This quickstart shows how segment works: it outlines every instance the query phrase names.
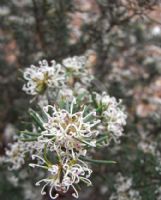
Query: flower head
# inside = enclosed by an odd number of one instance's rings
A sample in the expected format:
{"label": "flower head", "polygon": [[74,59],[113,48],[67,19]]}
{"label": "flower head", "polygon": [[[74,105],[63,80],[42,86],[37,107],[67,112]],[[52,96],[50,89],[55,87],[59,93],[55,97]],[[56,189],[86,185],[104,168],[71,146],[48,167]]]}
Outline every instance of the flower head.
{"label": "flower head", "polygon": [[57,88],[62,87],[62,86],[64,83],[64,73],[60,64],[56,64],[55,60],[51,62],[52,64],[53,65],[49,66],[47,61],[45,60],[39,62],[40,66],[38,67],[33,65],[32,64],[30,68],[26,68],[25,72],[24,73],[24,79],[28,81],[27,82],[23,87],[23,90],[28,94],[33,95],[40,94],[44,93],[47,88]]}
{"label": "flower head", "polygon": [[96,93],[96,100],[98,108],[102,109],[101,110],[102,123],[101,128],[103,128],[107,130],[110,135],[110,137],[114,139],[116,141],[118,141],[119,137],[122,136],[123,128],[124,125],[126,125],[126,119],[127,117],[124,111],[124,109],[125,108],[121,107],[121,101],[117,102],[117,100],[113,97],[111,97],[104,92],[102,95]]}
{"label": "flower head", "polygon": [[22,166],[25,162],[25,156],[26,148],[26,144],[20,141],[17,142],[12,144],[9,144],[10,149],[7,149],[6,151],[5,162],[7,162],[8,164],[8,162],[12,164],[12,167],[11,165],[10,169],[14,169],[16,170],[22,167]]}
{"label": "flower head", "polygon": [[[65,193],[70,189],[68,188],[72,188],[74,192],[73,192],[72,196],[73,196],[78,199],[78,193],[75,187],[75,185],[82,181],[83,182],[85,182],[88,186],[91,185],[91,180],[90,182],[89,178],[92,172],[92,170],[88,168],[87,163],[86,165],[83,161],[77,160],[70,160],[65,158],[60,161],[56,164],[51,164],[47,163],[44,159],[36,155],[33,155],[32,158],[35,159],[37,158],[41,160],[41,165],[34,164],[30,164],[31,167],[38,167],[46,169],[48,172],[48,177],[40,180],[35,184],[38,186],[42,183],[44,182],[44,184],[41,191],[41,194],[44,195],[46,194],[45,189],[48,185],[49,189],[49,194],[51,198],[52,199],[56,199],[59,195],[59,193]],[[56,192],[56,194],[55,195],[52,193]]]}
{"label": "flower head", "polygon": [[[83,86],[85,89],[87,85],[88,87],[93,79],[93,77],[89,72],[89,71],[86,66],[87,61],[85,56],[75,56],[73,57],[69,57],[63,60],[62,63],[62,64],[65,68],[67,72],[68,77],[67,80],[69,86],[72,82],[73,85],[78,82],[82,82],[80,83],[84,85]],[[75,79],[76,77],[76,81]]]}
{"label": "flower head", "polygon": [[44,122],[44,126],[45,130],[39,138],[41,140],[48,141],[48,145],[49,145],[56,148],[61,150],[62,152],[66,152],[67,154],[72,153],[74,159],[76,155],[85,155],[86,153],[86,147],[89,146],[95,146],[95,138],[97,134],[97,130],[93,128],[95,127],[94,126],[98,124],[100,122],[97,120],[89,120],[89,118],[92,118],[95,114],[95,112],[89,112],[91,113],[85,115],[85,108],[81,111],[73,113],[73,107],[74,101],[73,101],[70,106],[70,111],[69,111],[55,107],[57,106],[53,106],[47,105],[49,106],[44,107],[44,113],[46,114],[47,118],[47,122]]}
{"label": "flower head", "polygon": [[85,57],[83,56],[75,56],[73,57],[69,57],[63,60],[62,62],[65,67],[75,73],[78,72],[84,68],[86,61]]}

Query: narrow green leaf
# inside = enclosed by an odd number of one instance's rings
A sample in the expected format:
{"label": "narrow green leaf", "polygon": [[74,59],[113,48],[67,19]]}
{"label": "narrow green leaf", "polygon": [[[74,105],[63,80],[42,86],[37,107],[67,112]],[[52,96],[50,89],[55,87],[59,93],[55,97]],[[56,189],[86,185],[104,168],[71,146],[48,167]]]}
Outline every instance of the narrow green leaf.
{"label": "narrow green leaf", "polygon": [[106,140],[108,140],[108,135],[106,135],[102,137],[98,139],[97,138],[97,143],[100,143]]}
{"label": "narrow green leaf", "polygon": [[63,109],[65,105],[65,101],[63,100],[62,99],[59,103],[59,107]]}
{"label": "narrow green leaf", "polygon": [[118,162],[114,161],[102,160],[98,160],[87,158],[81,156],[81,158],[84,162],[85,161],[98,164],[115,164]]}
{"label": "narrow green leaf", "polygon": [[48,166],[52,165],[52,164],[47,157],[47,145],[45,143],[44,152],[44,159],[46,162]]}
{"label": "narrow green leaf", "polygon": [[30,115],[38,126],[43,130],[44,130],[44,129],[41,118],[40,117],[34,110],[30,109],[29,108],[29,113]]}
{"label": "narrow green leaf", "polygon": [[37,137],[35,138],[20,138],[21,141],[28,142],[37,141]]}
{"label": "narrow green leaf", "polygon": [[20,131],[20,135],[21,134],[32,136],[40,136],[40,134],[39,133],[35,133],[25,130],[24,131]]}

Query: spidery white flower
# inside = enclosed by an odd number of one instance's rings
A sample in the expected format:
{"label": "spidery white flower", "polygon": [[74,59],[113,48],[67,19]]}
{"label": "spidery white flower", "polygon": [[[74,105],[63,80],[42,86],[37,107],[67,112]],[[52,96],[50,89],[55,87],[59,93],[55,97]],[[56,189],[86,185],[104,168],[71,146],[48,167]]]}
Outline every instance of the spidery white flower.
{"label": "spidery white flower", "polygon": [[81,86],[83,85],[79,82],[77,82],[75,83],[73,88],[64,88],[60,90],[59,95],[58,97],[59,101],[63,100],[71,102],[73,98],[73,96],[80,97],[81,97],[82,102],[83,101],[86,100],[86,101],[88,100],[89,101],[91,96],[89,91],[88,88],[84,87]]}
{"label": "spidery white flower", "polygon": [[118,103],[117,100],[113,97],[111,97],[104,92],[102,95],[95,93],[96,97],[96,102],[98,107],[101,108],[102,123],[101,128],[106,128],[106,130],[115,141],[117,142],[120,137],[123,133],[123,126],[126,125],[126,119],[127,117],[124,111],[124,108],[120,106],[121,102],[121,99]]}
{"label": "spidery white flower", "polygon": [[5,162],[8,162],[12,164],[13,165],[9,168],[12,169],[16,170],[20,168],[21,168],[21,167],[25,162],[24,157],[25,159],[25,154],[26,150],[25,148],[26,144],[20,141],[17,142],[12,144],[9,144],[9,148],[11,149],[7,149],[6,152]]}
{"label": "spidery white flower", "polygon": [[65,77],[64,72],[60,64],[55,64],[57,63],[53,60],[51,63],[51,66],[49,66],[48,62],[45,60],[39,62],[39,66],[38,67],[33,65],[32,64],[30,68],[26,68],[24,74],[24,79],[28,82],[23,86],[23,90],[28,94],[33,95],[41,94],[44,93],[47,88],[58,88],[63,86],[64,84],[64,79]]}
{"label": "spidery white flower", "polygon": [[[47,162],[41,157],[33,154],[32,158],[35,159],[40,159],[41,161],[41,165],[39,164],[30,164],[31,167],[39,167],[47,170],[48,172],[48,177],[40,180],[35,184],[38,186],[42,183],[44,183],[43,188],[42,186],[41,194],[44,195],[46,194],[45,189],[48,185],[49,189],[49,194],[51,198],[52,199],[56,199],[59,195],[59,193],[65,193],[70,189],[68,188],[72,188],[74,192],[73,192],[72,196],[76,197],[74,198],[79,198],[78,193],[76,188],[75,185],[82,181],[82,182],[86,182],[87,186],[91,185],[91,180],[90,182],[89,178],[92,172],[92,170],[88,168],[87,163],[86,165],[83,161],[77,160],[69,160],[65,158],[61,160],[58,164],[52,164]],[[53,193],[56,192],[55,194]]]}
{"label": "spidery white flower", "polygon": [[86,153],[86,146],[95,146],[95,137],[97,136],[98,132],[94,127],[101,121],[97,120],[89,120],[90,118],[94,118],[95,114],[97,114],[93,111],[87,114],[85,114],[85,106],[82,111],[77,112],[73,113],[73,106],[75,102],[74,103],[74,99],[70,106],[70,111],[58,108],[55,106],[47,105],[49,106],[44,107],[44,112],[47,118],[47,122],[43,122],[45,123],[43,125],[45,129],[39,138],[40,141],[48,142],[48,146],[51,146],[51,148],[58,149],[62,152],[64,151],[67,155],[72,153],[73,158],[74,158],[79,155],[85,155]]}
{"label": "spidery white flower", "polygon": [[114,193],[110,196],[109,200],[140,200],[142,199],[140,195],[139,191],[138,191],[134,189],[133,188],[133,181],[132,179],[128,177],[124,177],[121,173],[117,174],[116,178],[116,182],[115,186],[116,190],[116,193]]}
{"label": "spidery white flower", "polygon": [[74,73],[76,73],[83,69],[85,66],[86,60],[84,56],[75,56],[73,57],[69,57],[65,59],[63,59],[62,63],[66,68],[70,70]]}
{"label": "spidery white flower", "polygon": [[18,140],[18,141],[12,144],[9,144],[7,149],[6,150],[6,155],[4,157],[4,161],[5,163],[9,163],[12,165],[8,168],[11,170],[17,170],[21,168],[25,162],[25,159],[26,153],[32,154],[34,150],[35,150],[37,146],[34,145],[37,143],[33,142],[25,142]]}
{"label": "spidery white flower", "polygon": [[[62,64],[65,68],[67,72],[68,77],[67,78],[67,84],[69,84],[69,85],[74,82],[74,83],[78,81],[82,83],[84,88],[85,88],[91,84],[91,82],[94,78],[89,72],[89,71],[86,66],[87,62],[87,60],[85,56],[75,56],[73,57],[69,57],[63,60],[62,63]],[[73,81],[73,78],[76,78],[76,80],[74,79]]]}

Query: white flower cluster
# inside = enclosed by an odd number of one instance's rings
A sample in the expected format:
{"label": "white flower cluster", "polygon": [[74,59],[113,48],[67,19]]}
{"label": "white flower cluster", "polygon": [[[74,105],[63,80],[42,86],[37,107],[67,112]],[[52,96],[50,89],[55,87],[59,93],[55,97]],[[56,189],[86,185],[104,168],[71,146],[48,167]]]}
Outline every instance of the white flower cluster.
{"label": "white flower cluster", "polygon": [[13,144],[8,145],[10,146],[10,149],[7,149],[6,152],[6,162],[10,162],[12,165],[11,169],[18,169],[23,165],[25,161],[24,162],[25,152],[26,151],[24,147],[25,146],[23,142],[20,141]]}
{"label": "white flower cluster", "polygon": [[78,198],[78,189],[77,185],[81,182],[91,185],[90,178],[92,171],[87,164],[87,162],[104,163],[108,163],[108,161],[100,161],[89,158],[91,150],[105,146],[112,138],[116,141],[122,135],[123,127],[126,123],[126,115],[123,108],[121,106],[121,101],[119,102],[113,97],[111,97],[105,93],[99,94],[93,91],[92,81],[93,77],[88,71],[86,67],[86,61],[85,57],[73,56],[75,57],[63,59],[62,64],[58,64],[53,60],[51,66],[44,60],[40,63],[40,67],[32,66],[24,71],[24,78],[27,82],[22,89],[28,94],[35,95],[39,98],[35,98],[38,102],[41,108],[41,114],[30,109],[29,112],[33,120],[32,126],[29,127],[29,130],[22,131],[21,136],[17,143],[13,144],[10,149],[6,151],[7,161],[13,164],[12,169],[19,169],[24,163],[27,156],[30,156],[35,161],[29,165],[34,168],[36,167],[44,169],[46,172],[46,177],[39,180],[36,185],[44,184],[40,193],[44,196],[48,190],[51,199],[56,199],[61,193],[65,193],[70,190],[73,191],[72,195],[76,198]]}
{"label": "white flower cluster", "polygon": [[41,95],[45,93],[47,91],[52,92],[58,90],[56,89],[64,88],[64,90],[71,89],[73,89],[73,84],[78,83],[79,81],[83,84],[87,85],[87,82],[88,84],[91,79],[92,81],[93,76],[89,74],[88,70],[85,68],[86,60],[84,56],[75,56],[71,58],[70,57],[63,60],[61,64],[57,64],[54,59],[51,62],[51,67],[46,60],[40,61],[38,67],[33,65],[32,64],[30,68],[26,68],[25,72],[24,73],[24,79],[28,82],[23,86],[23,90],[28,94],[33,95]]}
{"label": "white flower cluster", "polygon": [[82,72],[80,71],[84,71],[85,67],[84,69],[86,61],[84,56],[79,56],[81,57],[75,56],[74,57],[70,58],[72,57],[69,57],[63,60],[62,63],[67,69],[71,71],[75,74],[78,74]]}
{"label": "white flower cluster", "polygon": [[[45,107],[44,108],[44,112],[47,118],[47,120],[43,125],[45,130],[39,138],[40,141],[46,143],[52,150],[53,146],[62,153],[66,155],[66,156],[72,154],[73,159],[75,159],[80,155],[86,156],[86,150],[85,148],[87,145],[92,147],[96,145],[96,141],[95,137],[97,136],[98,132],[94,127],[101,121],[97,120],[89,121],[88,118],[91,117],[95,118],[93,117],[97,114],[96,113],[95,111],[91,112],[86,115],[84,114],[85,112],[85,106],[82,111],[77,112],[73,113],[73,106],[75,99],[74,99],[70,107],[70,113],[66,110],[58,108],[54,106],[49,105]],[[53,144],[54,141],[54,146]]]}
{"label": "white flower cluster", "polygon": [[70,186],[74,191],[72,195],[76,198],[78,198],[78,194],[77,190],[75,186],[77,184],[81,181],[85,182],[87,185],[91,185],[91,181],[88,179],[90,176],[92,172],[85,163],[80,160],[79,161],[73,160],[67,160],[69,159],[64,157],[63,161],[62,159],[58,164],[52,164],[47,162],[42,158],[36,155],[32,155],[33,160],[34,159],[38,158],[41,162],[41,166],[40,164],[30,164],[31,167],[38,167],[46,169],[48,171],[49,175],[48,177],[37,182],[36,185],[39,186],[43,181],[44,185],[42,188],[41,192],[42,196],[46,194],[45,190],[48,185],[49,187],[49,194],[51,198],[51,199],[55,199],[59,196],[59,192],[61,193],[65,193],[69,190]]}
{"label": "white flower cluster", "polygon": [[37,67],[33,65],[31,65],[31,67],[26,69],[24,73],[24,79],[28,81],[23,87],[23,89],[27,94],[34,95],[43,93],[47,88],[57,88],[62,87],[64,82],[63,83],[64,77],[64,72],[63,72],[60,64],[56,64],[55,60],[51,62],[52,64],[53,65],[49,66],[47,61],[45,60],[39,62],[40,67]]}
{"label": "white flower cluster", "polygon": [[119,173],[116,177],[116,182],[115,186],[116,190],[116,193],[111,195],[109,199],[110,200],[140,200],[142,199],[140,195],[139,191],[136,190],[132,188],[133,186],[132,182],[133,182],[131,178],[127,177],[125,177],[121,174]]}
{"label": "white flower cluster", "polygon": [[109,139],[111,139],[113,138],[116,142],[119,141],[120,136],[122,136],[123,132],[123,126],[126,125],[126,119],[127,117],[124,111],[124,109],[125,108],[121,107],[121,99],[118,103],[115,97],[111,97],[104,92],[103,91],[102,95],[95,93],[96,97],[96,101],[97,105],[101,112],[102,123],[101,123],[100,127],[99,127],[101,131],[108,132]]}
{"label": "white flower cluster", "polygon": [[6,149],[6,154],[5,158],[3,162],[5,163],[9,163],[12,165],[8,167],[10,168],[8,169],[12,170],[16,170],[20,169],[25,162],[25,157],[27,152],[33,153],[34,147],[33,143],[36,143],[34,142],[25,142],[25,143],[22,141],[18,140],[18,141],[12,144],[11,143],[8,145],[9,147],[10,148]]}
{"label": "white flower cluster", "polygon": [[[76,103],[75,98],[69,107],[69,111],[62,109],[49,105],[43,108],[44,117],[44,121],[42,123],[44,129],[38,137],[37,139],[38,143],[42,144],[49,152],[54,152],[57,158],[54,165],[51,161],[47,159],[46,149],[45,152],[45,157],[40,151],[36,152],[39,147],[34,152],[38,154],[31,155],[33,159],[38,158],[37,164],[33,163],[30,164],[31,167],[38,167],[43,168],[47,170],[49,175],[48,178],[43,179],[37,182],[36,185],[40,185],[43,181],[45,183],[42,189],[42,194],[45,194],[44,190],[48,186],[50,187],[49,194],[52,199],[59,197],[59,192],[63,193],[67,192],[72,187],[74,191],[73,196],[78,198],[78,193],[75,185],[81,181],[86,183],[87,185],[91,185],[89,178],[92,172],[92,171],[85,162],[81,160],[81,156],[85,157],[87,153],[88,147],[96,147],[96,139],[98,132],[95,127],[101,120],[94,120],[96,114],[95,110],[86,114],[85,107],[82,108],[82,111],[74,112],[74,106]],[[54,196],[54,191],[57,193]],[[37,155],[40,154],[41,156]]]}

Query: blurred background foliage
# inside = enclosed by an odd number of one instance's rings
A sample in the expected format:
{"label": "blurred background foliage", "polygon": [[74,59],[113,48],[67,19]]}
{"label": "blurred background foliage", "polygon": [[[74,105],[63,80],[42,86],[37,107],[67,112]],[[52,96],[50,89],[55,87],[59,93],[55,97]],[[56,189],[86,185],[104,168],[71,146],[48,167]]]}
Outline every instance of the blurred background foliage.
{"label": "blurred background foliage", "polygon": [[[100,91],[105,89],[109,94],[118,98],[122,98],[128,114],[127,126],[125,128],[125,133],[120,144],[112,144],[100,153],[95,155],[96,158],[101,158],[118,161],[116,165],[93,165],[93,187],[88,188],[84,188],[80,195],[80,199],[105,200],[161,200],[161,117],[161,5],[159,1],[151,0],[20,0],[0,0],[0,89],[1,93],[0,100],[0,155],[2,156],[7,143],[12,141],[13,136],[22,125],[23,116],[26,115],[29,103],[29,97],[22,92],[22,70],[31,64],[35,64],[40,60],[44,58],[48,60],[54,59],[58,61],[68,56],[86,54],[91,63],[91,70],[96,75],[97,79],[94,83]],[[26,172],[22,170],[20,173],[8,171],[1,165],[0,174],[0,199],[5,200],[33,200],[50,199],[47,197],[41,197],[39,190],[34,187],[34,180],[27,179]],[[61,199],[68,199],[68,196],[60,198]],[[19,176],[19,181],[15,178]]]}

